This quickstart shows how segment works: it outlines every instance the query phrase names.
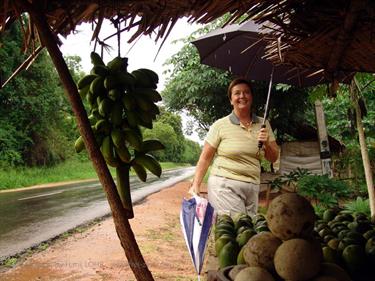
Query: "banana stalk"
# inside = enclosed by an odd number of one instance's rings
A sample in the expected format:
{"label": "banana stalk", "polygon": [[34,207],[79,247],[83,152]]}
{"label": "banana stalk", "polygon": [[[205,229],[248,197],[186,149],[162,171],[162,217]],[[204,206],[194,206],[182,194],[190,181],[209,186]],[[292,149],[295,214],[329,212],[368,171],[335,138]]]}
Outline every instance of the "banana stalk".
{"label": "banana stalk", "polygon": [[130,166],[125,164],[120,164],[116,169],[116,184],[118,193],[122,202],[123,207],[127,210],[127,212],[129,215],[129,219],[133,218],[134,216],[132,205],[131,196],[130,190],[129,175]]}

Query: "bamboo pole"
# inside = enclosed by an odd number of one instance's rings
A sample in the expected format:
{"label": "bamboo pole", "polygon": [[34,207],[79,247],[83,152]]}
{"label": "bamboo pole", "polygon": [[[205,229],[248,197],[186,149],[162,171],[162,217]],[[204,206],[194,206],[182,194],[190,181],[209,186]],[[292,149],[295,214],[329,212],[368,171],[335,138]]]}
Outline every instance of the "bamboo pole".
{"label": "bamboo pole", "polygon": [[371,216],[373,222],[375,219],[375,193],[373,180],[368,152],[366,143],[361,114],[361,110],[358,103],[359,98],[358,93],[360,89],[357,82],[354,77],[350,86],[350,93],[353,105],[355,109],[356,115],[356,122],[361,152],[364,169],[365,173],[365,177],[368,191]]}
{"label": "bamboo pole", "polygon": [[94,135],[91,129],[89,121],[81,100],[79,96],[77,88],[70,74],[67,66],[55,40],[55,36],[48,25],[44,14],[37,9],[34,5],[26,0],[17,0],[17,3],[23,7],[29,14],[38,31],[42,45],[46,47],[50,55],[65,89],[75,115],[77,120],[78,126],[86,147],[107,197],[111,210],[116,230],[129,264],[137,280],[144,281],[152,281],[154,280],[142,256],[129,223],[125,210],[122,206],[120,198],[116,190],[115,184],[103,157],[98,148],[95,141]]}

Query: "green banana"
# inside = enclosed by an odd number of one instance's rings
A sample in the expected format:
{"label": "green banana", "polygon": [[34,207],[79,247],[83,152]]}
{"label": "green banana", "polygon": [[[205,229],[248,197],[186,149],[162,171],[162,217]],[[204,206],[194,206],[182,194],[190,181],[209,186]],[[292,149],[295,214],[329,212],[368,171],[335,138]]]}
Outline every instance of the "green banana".
{"label": "green banana", "polygon": [[105,89],[109,90],[117,88],[121,86],[121,84],[119,80],[116,75],[112,74],[107,76],[104,81],[104,85]]}
{"label": "green banana", "polygon": [[133,129],[127,128],[129,129],[124,129],[124,138],[135,150],[140,151],[142,146],[142,139]]}
{"label": "green banana", "polygon": [[109,73],[109,72],[108,68],[104,65],[97,65],[93,67],[90,72],[92,74],[94,74],[102,77],[106,77]]}
{"label": "green banana", "polygon": [[134,76],[136,81],[135,86],[138,88],[155,88],[155,84],[154,83],[148,75],[142,71],[138,69],[133,71],[130,73]]}
{"label": "green banana", "polygon": [[154,89],[150,88],[135,88],[132,92],[134,95],[138,95],[145,96],[149,99],[155,103],[161,101],[162,99],[161,94],[160,96],[159,92]]}
{"label": "green banana", "polygon": [[108,165],[115,167],[117,167],[119,163],[118,164],[118,160],[115,157],[114,153],[114,149],[112,141],[110,136],[109,136],[104,137],[101,147],[100,148],[100,149],[105,160]]}
{"label": "green banana", "polygon": [[145,140],[147,141],[143,141],[141,151],[145,153],[152,151],[165,149],[165,147],[160,141],[156,140]]}
{"label": "green banana", "polygon": [[156,73],[152,70],[145,68],[139,68],[141,69],[137,69],[145,73],[150,79],[154,84],[158,84],[159,80],[158,74]]}
{"label": "green banana", "polygon": [[79,136],[75,142],[75,145],[74,143],[76,153],[80,153],[81,151],[85,149],[85,146],[82,136]]}
{"label": "green banana", "polygon": [[95,127],[96,132],[102,132],[106,135],[109,135],[111,131],[111,125],[108,121],[104,119],[101,119],[96,122]]}
{"label": "green banana", "polygon": [[139,117],[138,117],[136,112],[134,111],[128,110],[127,112],[126,110],[126,115],[128,122],[131,127],[135,127],[138,126],[139,122]]}
{"label": "green banana", "polygon": [[92,90],[89,90],[86,97],[88,102],[91,106],[92,108],[95,103],[96,105],[96,96],[90,91]]}
{"label": "green banana", "polygon": [[103,98],[105,99],[101,100],[99,105],[98,106],[99,113],[104,117],[108,115],[111,111],[112,110],[113,102],[108,98]]}
{"label": "green banana", "polygon": [[96,101],[97,106],[98,104],[98,109],[100,105],[104,98],[100,96],[97,96]]}
{"label": "green banana", "polygon": [[144,182],[147,180],[147,173],[144,167],[140,165],[135,162],[132,162],[131,165],[133,169],[137,175],[140,180]]}
{"label": "green banana", "polygon": [[158,177],[161,175],[162,171],[161,167],[159,163],[153,156],[146,154],[137,154],[134,160],[135,162],[136,163],[144,167],[150,171],[152,173]]}
{"label": "green banana", "polygon": [[115,101],[121,98],[122,94],[122,91],[118,89],[111,89],[110,91],[109,89],[108,96],[111,100]]}
{"label": "green banana", "polygon": [[88,117],[90,124],[91,125],[95,125],[97,121],[96,117],[91,113]]}
{"label": "green banana", "polygon": [[78,91],[80,96],[82,100],[86,97],[88,93],[90,88],[90,84],[87,85]]}
{"label": "green banana", "polygon": [[135,99],[139,107],[144,111],[150,111],[151,109],[154,105],[153,101],[149,100],[146,96],[136,95],[135,94]]}
{"label": "green banana", "polygon": [[141,110],[137,112],[138,120],[139,125],[149,129],[152,129],[153,127],[152,119],[153,115],[148,112],[146,112],[142,110]]}
{"label": "green banana", "polygon": [[151,105],[151,109],[148,111],[152,117],[153,120],[155,120],[157,115],[161,114],[160,113],[160,111],[157,105],[153,104]]}
{"label": "green banana", "polygon": [[98,120],[103,118],[102,117],[99,112],[98,109],[99,108],[92,108],[91,110],[91,114]]}
{"label": "green banana", "polygon": [[90,55],[91,63],[95,66],[100,65],[104,66],[105,65],[100,55],[94,52],[91,52]]}
{"label": "green banana", "polygon": [[95,138],[97,145],[100,147],[101,146],[103,141],[105,137],[105,135],[98,133],[95,134]]}
{"label": "green banana", "polygon": [[94,79],[98,77],[99,76],[92,74],[88,74],[90,75],[87,75],[81,78],[77,83],[77,85],[78,89],[82,89],[88,85],[90,85]]}
{"label": "green banana", "polygon": [[121,161],[125,163],[129,163],[131,159],[131,155],[127,147],[124,144],[120,146],[119,147],[115,146],[115,150],[117,154],[121,160]]}
{"label": "green banana", "polygon": [[133,218],[134,216],[132,205],[132,204],[129,179],[129,166],[127,165],[119,165],[116,169],[116,185],[119,196],[122,202],[123,208],[127,211],[127,215],[128,219]]}
{"label": "green banana", "polygon": [[137,104],[134,97],[129,94],[130,93],[125,93],[122,97],[122,102],[125,108],[130,111],[130,110],[134,110],[136,108]]}
{"label": "green banana", "polygon": [[128,59],[125,57],[123,58],[119,57],[115,57],[115,58],[111,60],[111,61],[107,63],[107,66],[111,72],[126,71],[128,63],[127,65],[127,63]]}
{"label": "green banana", "polygon": [[136,81],[135,77],[131,74],[127,72],[120,72],[115,74],[116,78],[117,76],[118,81],[122,87],[129,89],[133,89],[136,83]]}
{"label": "green banana", "polygon": [[125,142],[123,134],[120,129],[113,129],[111,132],[111,136],[113,143],[115,146],[116,147],[120,147],[126,144],[125,143]]}
{"label": "green banana", "polygon": [[123,109],[123,105],[121,103],[117,102],[116,104],[115,102],[110,113],[109,114],[110,120],[114,126],[120,126],[122,122]]}
{"label": "green banana", "polygon": [[90,86],[90,90],[94,95],[95,97],[100,96],[105,96],[106,92],[104,86],[104,78],[99,76],[98,76],[91,82]]}

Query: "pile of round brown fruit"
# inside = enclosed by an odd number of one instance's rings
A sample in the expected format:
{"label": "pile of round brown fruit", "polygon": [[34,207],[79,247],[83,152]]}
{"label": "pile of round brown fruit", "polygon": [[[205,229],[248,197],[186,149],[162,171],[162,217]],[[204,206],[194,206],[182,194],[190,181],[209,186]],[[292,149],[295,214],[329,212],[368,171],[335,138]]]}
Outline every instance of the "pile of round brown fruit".
{"label": "pile of round brown fruit", "polygon": [[[219,216],[214,230],[215,238],[215,248],[221,268],[231,268],[228,274],[228,279],[236,281],[270,281],[277,280],[300,281],[345,281],[349,280],[360,281],[375,280],[371,264],[375,265],[374,260],[375,231],[373,226],[363,214],[356,214],[352,215],[341,212],[327,211],[320,220],[316,215],[313,208],[308,200],[295,193],[286,193],[275,198],[270,205],[265,217],[258,214],[251,219],[249,216],[241,214],[233,217],[226,215]],[[332,251],[326,247],[332,248]]]}
{"label": "pile of round brown fruit", "polygon": [[337,264],[341,266],[348,271],[354,280],[375,280],[375,225],[371,223],[367,215],[359,212],[355,213],[351,213],[345,210],[335,209],[327,209],[316,222],[314,230],[315,237],[320,241],[322,248],[324,261]]}

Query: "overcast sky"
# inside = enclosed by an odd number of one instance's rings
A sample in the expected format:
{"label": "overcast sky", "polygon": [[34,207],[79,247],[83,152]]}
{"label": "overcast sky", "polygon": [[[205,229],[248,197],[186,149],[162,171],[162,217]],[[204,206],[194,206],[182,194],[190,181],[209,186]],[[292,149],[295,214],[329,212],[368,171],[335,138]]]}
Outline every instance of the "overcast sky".
{"label": "overcast sky", "polygon": [[[133,43],[128,44],[127,40],[135,31],[135,29],[130,31],[127,35],[125,31],[121,35],[121,57],[128,56],[128,70],[131,71],[138,68],[149,68],[158,73],[160,81],[158,86],[158,90],[162,90],[164,86],[165,78],[162,72],[165,68],[162,66],[166,60],[178,51],[182,47],[181,43],[172,45],[172,41],[186,37],[199,27],[198,25],[191,25],[187,23],[185,19],[180,19],[174,27],[163,46],[155,61],[154,60],[162,40],[160,38],[156,44],[155,37],[143,36],[138,40],[132,49]],[[76,28],[78,34],[69,35],[66,39],[62,38],[63,44],[60,48],[64,55],[79,55],[82,60],[82,65],[85,72],[89,72],[92,66],[90,60],[90,53],[94,48],[94,44],[89,42],[92,35],[91,24],[82,24]],[[105,42],[114,47],[110,54],[104,51],[104,61],[107,62],[117,56],[117,38],[116,36]],[[113,26],[108,21],[103,24],[99,37],[102,39],[112,34],[116,31]],[[100,53],[100,48],[97,47],[96,52]]]}
{"label": "overcast sky", "polygon": [[[133,43],[128,44],[127,41],[135,30],[131,31],[127,35],[124,31],[121,35],[121,57],[128,57],[128,72],[140,68],[148,68],[154,70],[159,76],[158,92],[163,90],[166,77],[163,72],[166,68],[162,66],[166,60],[181,49],[183,43],[172,43],[173,41],[186,37],[199,27],[199,25],[189,25],[185,19],[180,19],[175,25],[155,60],[154,59],[162,41],[160,38],[156,44],[155,37],[143,36],[139,39],[133,48]],[[94,48],[94,44],[90,42],[92,34],[91,24],[82,24],[76,28],[76,34],[69,35],[66,39],[61,37],[63,44],[60,49],[64,55],[77,55],[81,57],[83,70],[88,73],[92,67],[90,59],[90,53]],[[104,52],[104,62],[106,63],[118,55],[117,45],[117,40],[116,36],[105,42],[114,48],[110,53]],[[116,31],[113,26],[105,20],[98,38],[102,39],[112,34]],[[195,134],[187,137],[202,144],[203,142]],[[186,127],[187,118],[183,115],[183,126]],[[100,53],[100,48],[97,47],[96,52]]]}

